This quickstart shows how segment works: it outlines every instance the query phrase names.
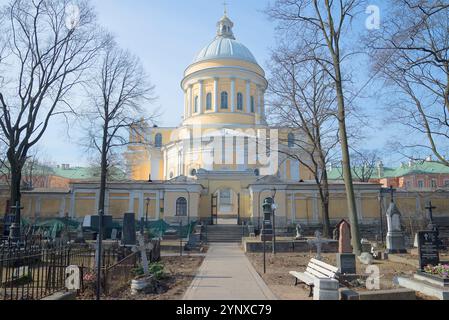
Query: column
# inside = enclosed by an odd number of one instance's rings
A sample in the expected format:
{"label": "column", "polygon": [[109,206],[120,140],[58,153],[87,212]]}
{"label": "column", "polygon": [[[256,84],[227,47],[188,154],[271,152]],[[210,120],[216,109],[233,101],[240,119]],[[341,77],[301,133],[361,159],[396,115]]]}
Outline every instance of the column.
{"label": "column", "polygon": [[247,80],[246,83],[246,112],[249,113],[251,112],[251,84],[250,80]]}
{"label": "column", "polygon": [[157,220],[160,220],[160,203],[161,195],[161,191],[158,191],[156,194],[156,212],[155,216]]}
{"label": "column", "polygon": [[187,92],[188,91],[184,90],[184,120],[186,120],[188,116],[187,107],[188,109],[187,100]]}
{"label": "column", "polygon": [[199,107],[198,105],[199,111],[198,109],[200,115],[201,114],[203,113],[203,96],[204,86],[204,82],[205,81],[201,80],[199,82]]}
{"label": "column", "polygon": [[188,115],[189,117],[192,116],[193,112],[192,101],[192,95],[193,91],[192,89],[192,85],[189,85],[188,92],[187,91],[188,107]]}
{"label": "column", "polygon": [[236,88],[236,81],[233,77],[231,80],[231,91],[230,98],[231,108],[231,112],[235,112],[235,102],[236,92],[235,94]]}
{"label": "column", "polygon": [[265,98],[264,100],[265,91],[261,90],[261,94],[259,100],[260,98],[260,103],[261,113],[262,117],[265,117]]}
{"label": "column", "polygon": [[69,215],[71,218],[75,218],[75,202],[76,196],[75,198],[76,193],[74,190],[71,195],[70,204],[70,208]]}
{"label": "column", "polygon": [[130,192],[129,197],[130,197],[129,199],[129,203],[128,212],[130,212],[130,213],[134,212],[134,204],[135,194],[134,192]]}
{"label": "column", "polygon": [[215,112],[219,112],[219,99],[218,84],[219,78],[214,78],[214,104]]}
{"label": "column", "polygon": [[262,115],[261,97],[261,89],[259,85],[257,85],[257,113],[260,115]]}

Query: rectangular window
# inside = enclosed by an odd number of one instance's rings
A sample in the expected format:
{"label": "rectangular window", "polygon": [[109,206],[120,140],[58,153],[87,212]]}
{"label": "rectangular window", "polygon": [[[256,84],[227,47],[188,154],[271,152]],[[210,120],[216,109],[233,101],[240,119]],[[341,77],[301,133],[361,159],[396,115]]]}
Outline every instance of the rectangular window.
{"label": "rectangular window", "polygon": [[418,188],[423,189],[424,187],[424,181],[423,180],[419,180],[418,183]]}
{"label": "rectangular window", "polygon": [[237,108],[239,111],[243,111],[243,95],[242,93],[238,93],[237,96]]}
{"label": "rectangular window", "polygon": [[212,94],[210,93],[208,93],[206,97],[206,109],[208,110],[212,110]]}
{"label": "rectangular window", "polygon": [[255,101],[254,96],[251,96],[251,112],[254,113],[255,113]]}
{"label": "rectangular window", "polygon": [[432,188],[437,188],[437,181],[436,180],[432,180],[431,185]]}

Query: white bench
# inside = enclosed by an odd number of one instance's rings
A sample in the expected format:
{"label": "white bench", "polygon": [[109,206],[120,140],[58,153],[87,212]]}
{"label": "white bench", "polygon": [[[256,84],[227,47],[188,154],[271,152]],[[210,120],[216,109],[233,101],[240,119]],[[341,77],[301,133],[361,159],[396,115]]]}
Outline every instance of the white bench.
{"label": "white bench", "polygon": [[290,273],[295,279],[295,287],[300,283],[306,284],[310,289],[310,297],[314,296],[313,295],[313,291],[315,280],[315,278],[327,278],[334,279],[338,280],[339,276],[338,268],[331,265],[325,263],[316,259],[312,259],[309,263],[305,272],[301,272],[291,271]]}

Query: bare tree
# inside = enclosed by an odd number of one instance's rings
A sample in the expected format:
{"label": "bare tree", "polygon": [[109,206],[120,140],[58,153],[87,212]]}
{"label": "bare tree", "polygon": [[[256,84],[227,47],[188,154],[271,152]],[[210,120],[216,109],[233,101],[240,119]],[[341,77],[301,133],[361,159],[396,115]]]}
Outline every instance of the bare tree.
{"label": "bare tree", "polygon": [[371,181],[371,179],[376,175],[378,165],[381,160],[378,151],[372,150],[373,151],[361,149],[363,150],[353,150],[351,156],[353,169],[353,173],[356,179],[360,182],[366,183]]}
{"label": "bare tree", "polygon": [[[100,177],[99,212],[100,218],[99,235],[99,256],[101,256],[101,243],[103,232],[102,221],[105,210],[105,198],[109,171],[116,158],[123,152],[123,147],[129,144],[129,132],[141,128],[145,122],[154,120],[151,115],[144,120],[144,111],[141,104],[152,102],[153,98],[154,87],[149,82],[139,59],[120,49],[115,44],[111,44],[102,54],[102,60],[98,71],[95,75],[92,85],[87,89],[91,102],[91,108],[86,114],[90,127],[88,131],[88,139],[90,148],[96,151],[100,161]],[[100,298],[100,272],[98,272],[97,300]],[[98,268],[101,268],[101,262],[99,262]]]}
{"label": "bare tree", "polygon": [[291,47],[285,44],[280,46],[272,54],[270,70],[271,77],[269,91],[272,97],[270,113],[270,117],[280,125],[289,127],[290,134],[285,141],[289,148],[280,150],[284,154],[300,163],[312,173],[319,191],[323,215],[323,234],[330,237],[332,232],[330,224],[329,211],[329,185],[326,167],[339,141],[338,136],[338,125],[336,119],[336,109],[333,84],[332,80],[316,61],[304,61],[300,53],[297,53],[296,46]]}
{"label": "bare tree", "polygon": [[[6,41],[0,68],[4,72],[0,92],[0,107],[2,111],[0,118],[0,127],[7,146],[7,157],[11,173],[10,199],[13,204],[20,203],[21,195],[22,169],[28,157],[29,150],[39,142],[54,117],[71,111],[68,95],[75,86],[80,83],[83,72],[90,67],[98,50],[103,44],[99,35],[100,29],[96,24],[96,18],[91,7],[84,1],[54,0],[13,0],[1,10],[1,24],[0,28]],[[20,226],[20,210],[16,215],[16,224]]]}
{"label": "bare tree", "polygon": [[316,61],[333,81],[338,110],[337,115],[339,127],[343,173],[345,183],[352,237],[352,245],[355,253],[360,255],[361,249],[359,226],[350,159],[346,119],[347,111],[347,98],[344,86],[343,61],[354,52],[344,53],[343,44],[345,40],[353,42],[353,39],[348,39],[348,29],[353,18],[359,13],[359,9],[364,2],[363,0],[342,0],[338,1],[326,0],[277,0],[267,11],[271,17],[280,23],[279,29],[289,32],[293,32],[294,36],[302,38],[304,43],[303,52],[306,59]]}
{"label": "bare tree", "polygon": [[394,0],[391,11],[387,14],[382,29],[369,35],[368,43],[370,47],[373,60],[373,71],[385,81],[385,88],[391,90],[394,94],[388,94],[389,99],[388,106],[391,111],[389,121],[403,126],[407,131],[396,144],[395,149],[411,159],[420,160],[432,153],[437,157],[437,161],[449,167],[449,31],[449,2],[439,0]]}

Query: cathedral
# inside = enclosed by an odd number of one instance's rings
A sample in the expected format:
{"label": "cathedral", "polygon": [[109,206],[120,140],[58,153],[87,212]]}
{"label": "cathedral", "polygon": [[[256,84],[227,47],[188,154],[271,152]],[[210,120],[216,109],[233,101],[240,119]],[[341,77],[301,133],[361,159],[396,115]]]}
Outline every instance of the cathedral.
{"label": "cathedral", "polygon": [[[260,229],[263,218],[262,205],[267,198],[273,198],[276,204],[276,223],[278,227],[291,225],[299,222],[306,226],[318,226],[322,221],[322,212],[319,192],[310,170],[288,155],[295,154],[303,162],[307,160],[295,142],[300,140],[300,132],[289,129],[269,126],[266,119],[265,96],[268,84],[264,71],[248,48],[237,40],[234,30],[234,24],[226,14],[218,21],[214,39],[199,52],[185,71],[181,84],[184,95],[184,103],[179,106],[179,115],[183,115],[183,120],[177,128],[154,127],[136,128],[130,131],[130,142],[125,154],[129,169],[127,179],[111,182],[107,185],[105,213],[118,220],[122,219],[125,212],[135,213],[137,219],[146,218],[152,221],[164,220],[170,223],[185,223],[199,221],[209,224],[216,224],[225,221],[229,224],[241,224],[251,222]],[[34,190],[23,193],[24,216],[37,219],[59,216],[82,220],[86,216],[98,213],[99,191],[98,181],[80,181],[71,183],[69,190]],[[360,223],[372,223],[378,221],[381,205],[380,184],[355,183],[355,191]],[[331,182],[330,187],[330,219],[337,222],[348,216],[346,195],[343,182]]]}
{"label": "cathedral", "polygon": [[[265,96],[268,84],[264,71],[248,48],[237,40],[234,33],[234,24],[226,13],[217,23],[215,38],[196,55],[185,71],[181,84],[184,95],[183,120],[178,128],[155,127],[132,131],[130,138],[131,144],[126,155],[129,164],[131,180],[137,183],[146,181],[159,188],[165,203],[164,209],[157,212],[157,218],[163,218],[170,221],[185,217],[189,219],[209,221],[213,224],[219,218],[235,219],[236,223],[250,220],[260,225],[262,203],[268,197],[275,197],[278,209],[277,216],[280,224],[292,223],[298,220],[320,223],[320,205],[312,174],[295,159],[287,154],[300,154],[301,150],[296,147],[295,135],[300,134],[287,128],[269,127],[266,119]],[[334,184],[335,218],[346,217],[344,189],[343,184]],[[361,198],[363,192],[367,196],[375,194],[380,187],[373,185],[359,185],[358,189],[359,203],[363,213]],[[377,199],[376,195],[370,203],[376,208]]]}

